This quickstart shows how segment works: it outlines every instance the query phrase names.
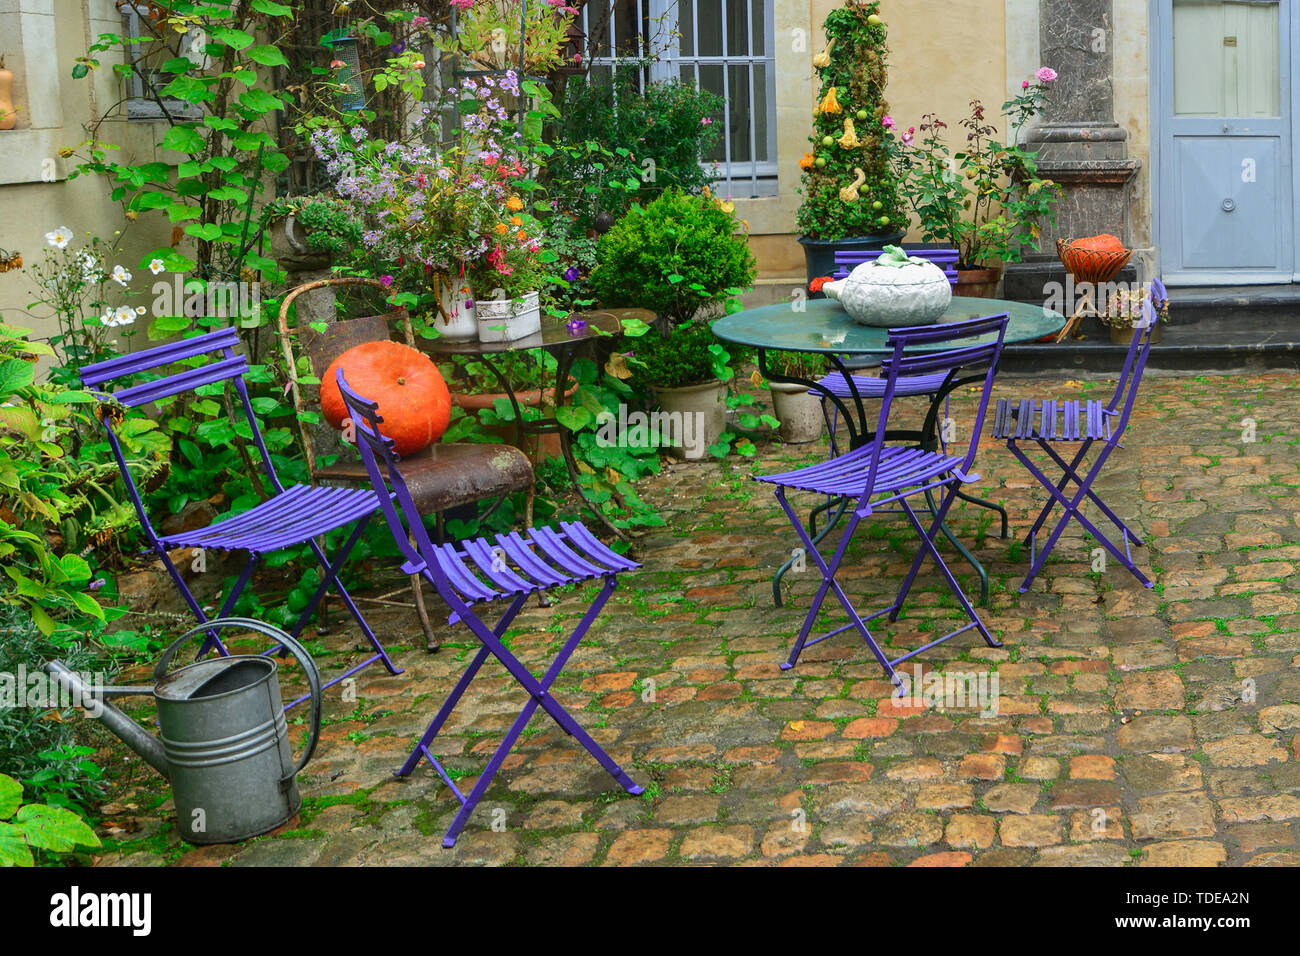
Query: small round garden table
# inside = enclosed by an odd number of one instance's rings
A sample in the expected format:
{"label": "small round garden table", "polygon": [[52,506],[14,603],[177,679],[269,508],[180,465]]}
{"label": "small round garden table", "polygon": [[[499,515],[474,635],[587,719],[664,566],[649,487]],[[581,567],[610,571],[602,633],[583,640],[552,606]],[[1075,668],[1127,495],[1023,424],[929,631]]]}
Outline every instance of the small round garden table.
{"label": "small round garden table", "polygon": [[[890,329],[863,325],[852,319],[838,302],[827,298],[783,303],[745,310],[718,319],[713,326],[714,335],[727,342],[756,349],[760,371],[769,381],[804,385],[838,407],[849,431],[850,449],[870,442],[872,428],[864,404],[843,361],[843,356],[887,357],[893,350],[886,345]],[[1057,333],[1066,323],[1064,315],[1043,307],[1004,300],[956,296],[935,325],[1006,313],[1009,317],[1004,343],[1035,341]],[[768,353],[785,351],[821,354],[848,380],[851,406],[815,381],[773,373],[768,366]],[[914,440],[929,451],[939,445],[935,427],[939,403],[967,380],[958,380],[934,397],[922,429],[885,433],[888,440]],[[835,526],[848,503],[847,498],[818,505],[809,518],[814,542],[820,542]],[[980,577],[982,602],[987,603],[988,583],[986,570],[944,523],[942,531]],[[990,336],[918,346],[916,351],[932,351],[964,347],[991,340]],[[1004,539],[1007,535],[1007,512],[997,504],[958,492],[965,501],[1000,512]],[[773,580],[773,594],[778,607],[781,603],[780,580],[796,559],[792,558],[779,569]],[[835,509],[825,528],[817,533],[817,514]]]}
{"label": "small round garden table", "polygon": [[513,407],[517,446],[524,449],[526,435],[558,434],[563,459],[575,491],[596,517],[613,533],[624,540],[628,540],[626,533],[615,526],[583,491],[570,440],[571,432],[553,416],[530,421],[525,420],[513,385],[492,360],[493,356],[511,352],[541,350],[555,355],[557,360],[555,396],[557,404],[565,393],[573,361],[582,349],[599,338],[618,334],[621,330],[621,318],[644,315],[640,310],[630,310],[626,313],[607,311],[573,314],[566,318],[542,316],[540,332],[509,342],[452,341],[441,337],[416,343],[420,349],[435,357],[459,355],[479,359],[491,372]]}

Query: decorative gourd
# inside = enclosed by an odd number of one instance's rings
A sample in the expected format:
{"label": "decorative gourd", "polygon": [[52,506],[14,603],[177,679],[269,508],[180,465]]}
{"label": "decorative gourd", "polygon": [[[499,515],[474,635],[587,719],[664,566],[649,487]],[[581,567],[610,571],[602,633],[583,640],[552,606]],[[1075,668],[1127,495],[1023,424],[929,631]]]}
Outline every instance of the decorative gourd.
{"label": "decorative gourd", "polygon": [[857,201],[859,197],[859,188],[865,184],[866,178],[865,174],[861,168],[854,167],[855,178],[850,185],[841,189],[839,194],[842,201],[846,203],[852,203]]}
{"label": "decorative gourd", "polygon": [[16,125],[17,115],[12,99],[13,76],[12,72],[4,68],[4,60],[0,57],[0,131],[13,129]]}
{"label": "decorative gourd", "polygon": [[838,300],[848,314],[860,324],[881,327],[895,327],[928,324],[941,316],[952,300],[952,287],[944,271],[932,262],[918,257],[910,257],[898,246],[885,246],[885,252],[877,260],[859,265],[844,279],[825,283],[821,288],[827,297]]}
{"label": "decorative gourd", "polygon": [[377,403],[377,413],[383,420],[379,431],[394,442],[396,452],[403,457],[413,455],[437,441],[449,426],[451,405],[449,390],[434,362],[422,352],[401,343],[380,341],[364,343],[347,350],[332,362],[322,378],[321,401],[324,417],[333,427],[341,429],[348,414],[337,384],[336,370],[341,367],[349,386],[360,395]]}

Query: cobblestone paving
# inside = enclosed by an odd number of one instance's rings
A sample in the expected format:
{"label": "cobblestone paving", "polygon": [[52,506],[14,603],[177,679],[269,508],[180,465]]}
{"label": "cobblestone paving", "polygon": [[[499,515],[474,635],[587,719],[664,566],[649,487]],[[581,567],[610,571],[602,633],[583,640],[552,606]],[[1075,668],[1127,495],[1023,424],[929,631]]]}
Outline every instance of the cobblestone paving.
{"label": "cobblestone paving", "polygon": [[[1013,538],[1000,540],[987,512],[963,505],[952,523],[990,570],[994,590],[983,618],[1006,646],[990,650],[970,632],[918,658],[943,674],[996,671],[997,714],[965,708],[899,706],[866,648],[849,632],[810,649],[794,671],[779,670],[817,582],[815,574],[791,575],[787,607],[773,608],[769,579],[795,542],[770,493],[747,475],[824,456],[824,445],[760,447],[758,459],[673,465],[644,488],[669,521],[637,544],[643,569],[629,575],[555,687],[557,696],[648,790],[630,798],[544,715],[536,716],[453,850],[439,844],[456,804],[426,764],[405,782],[390,777],[469,659],[464,630],[446,630],[448,645],[435,656],[423,653],[413,612],[385,607],[368,613],[407,671],[400,678],[364,671],[353,702],[330,697],[321,747],[303,779],[304,810],[292,828],[236,846],[190,848],[176,837],[166,792],[117,744],[109,750],[120,775],[106,813],[107,852],[99,864],[416,864],[1103,865],[1108,866],[1295,865],[1300,802],[1300,564],[1297,432],[1300,392],[1292,376],[1148,378],[1126,442],[1096,486],[1105,500],[1153,541],[1135,556],[1158,586],[1144,590],[1113,560],[1102,574],[1092,571],[1092,544],[1073,525],[1030,593],[1018,595],[1028,553],[1017,541],[1045,496],[1003,448],[986,440],[977,461],[979,494],[1006,503]],[[520,692],[494,661],[485,668],[437,746],[465,790],[524,702]],[[842,579],[861,609],[887,605],[914,551],[903,518],[885,515],[859,536]],[[902,620],[877,631],[898,654],[956,626],[959,612],[929,564]],[[509,645],[537,671],[545,666],[587,603],[568,594],[552,609],[530,604],[510,634]],[[1109,394],[1110,384],[1002,381],[998,394]],[[356,631],[340,630],[318,641],[330,669],[357,658]],[[976,578],[954,561],[969,592]],[[955,407],[959,423],[971,407],[967,397]]]}

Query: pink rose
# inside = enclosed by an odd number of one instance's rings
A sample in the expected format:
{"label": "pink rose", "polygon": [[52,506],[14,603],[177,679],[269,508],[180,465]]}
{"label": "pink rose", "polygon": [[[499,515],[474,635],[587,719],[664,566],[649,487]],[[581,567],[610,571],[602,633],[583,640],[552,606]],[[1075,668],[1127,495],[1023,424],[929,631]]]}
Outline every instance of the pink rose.
{"label": "pink rose", "polygon": [[1046,84],[1053,82],[1058,78],[1058,73],[1049,67],[1044,66],[1037,71],[1036,76],[1039,81]]}
{"label": "pink rose", "polygon": [[1030,88],[1030,84],[1028,80],[1024,80],[1026,81],[1022,81],[1022,89],[1027,90]]}
{"label": "pink rose", "polygon": [[890,116],[886,115],[881,120],[883,126],[887,129],[893,129],[895,126],[895,122]]}
{"label": "pink rose", "polygon": [[909,127],[908,131],[900,136],[901,140],[904,145],[910,146],[913,145],[915,129],[914,127]]}

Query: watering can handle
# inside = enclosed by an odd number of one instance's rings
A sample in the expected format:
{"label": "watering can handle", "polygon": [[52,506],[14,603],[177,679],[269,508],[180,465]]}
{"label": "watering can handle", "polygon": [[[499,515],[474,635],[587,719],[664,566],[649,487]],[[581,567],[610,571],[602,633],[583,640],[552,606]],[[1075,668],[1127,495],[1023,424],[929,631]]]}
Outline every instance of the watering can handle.
{"label": "watering can handle", "polygon": [[254,631],[269,637],[288,648],[302,665],[309,684],[311,701],[310,735],[302,755],[293,769],[281,779],[286,783],[297,775],[312,757],[319,741],[321,724],[322,694],[321,680],[318,668],[307,650],[294,638],[279,628],[253,619],[231,617],[215,619],[196,626],[185,633],[165,650],[154,671],[154,678],[157,682],[165,676],[167,668],[176,652],[190,639],[201,634],[205,635],[215,628],[233,627]]}

